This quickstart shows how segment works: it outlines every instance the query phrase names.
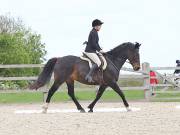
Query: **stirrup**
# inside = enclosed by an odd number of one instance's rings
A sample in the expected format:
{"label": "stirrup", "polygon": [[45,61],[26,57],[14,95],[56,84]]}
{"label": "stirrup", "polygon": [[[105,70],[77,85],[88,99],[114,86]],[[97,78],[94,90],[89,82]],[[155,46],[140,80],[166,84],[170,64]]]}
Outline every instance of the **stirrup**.
{"label": "stirrup", "polygon": [[87,75],[85,78],[85,81],[86,79],[89,83],[93,83],[94,81],[92,77],[92,76]]}

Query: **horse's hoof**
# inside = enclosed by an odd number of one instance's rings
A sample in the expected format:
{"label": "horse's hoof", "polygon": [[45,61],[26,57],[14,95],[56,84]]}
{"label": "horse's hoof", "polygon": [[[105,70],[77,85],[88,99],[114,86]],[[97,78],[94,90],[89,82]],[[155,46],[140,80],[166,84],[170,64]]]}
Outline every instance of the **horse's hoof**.
{"label": "horse's hoof", "polygon": [[81,108],[80,113],[85,113],[86,112],[83,108],[82,110]]}
{"label": "horse's hoof", "polygon": [[47,109],[43,109],[42,112],[44,114],[48,113],[47,112]]}
{"label": "horse's hoof", "polygon": [[92,113],[93,113],[93,110],[91,109],[87,112]]}
{"label": "horse's hoof", "polygon": [[127,107],[126,108],[127,112],[131,112],[133,110],[131,108]]}
{"label": "horse's hoof", "polygon": [[42,113],[46,114],[48,109],[48,107],[47,106],[43,106],[42,109]]}

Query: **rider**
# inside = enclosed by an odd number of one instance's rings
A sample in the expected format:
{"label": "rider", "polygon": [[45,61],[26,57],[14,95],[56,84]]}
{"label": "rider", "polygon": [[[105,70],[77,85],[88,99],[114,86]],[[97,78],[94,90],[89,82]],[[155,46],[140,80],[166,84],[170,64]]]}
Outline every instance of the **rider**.
{"label": "rider", "polygon": [[[179,76],[180,74],[180,69],[176,69],[174,72],[175,75]],[[177,65],[176,66],[176,67],[180,67],[180,60],[176,60]],[[179,79],[180,78],[176,78],[175,81]]]}
{"label": "rider", "polygon": [[99,45],[98,41],[99,43],[98,31],[100,31],[101,27],[101,25],[104,23],[100,21],[101,20],[96,19],[94,21],[93,19],[92,26],[93,28],[90,32],[88,39],[87,45],[85,49],[85,54],[95,63],[91,68],[89,72],[86,76],[85,79],[89,82],[93,82],[92,76],[94,71],[98,68],[100,67],[101,63],[101,62],[97,54],[98,53],[104,53]]}
{"label": "rider", "polygon": [[[180,69],[176,69],[174,72],[174,74],[179,74],[180,73]],[[177,65],[175,66],[180,67],[180,60],[176,60]]]}

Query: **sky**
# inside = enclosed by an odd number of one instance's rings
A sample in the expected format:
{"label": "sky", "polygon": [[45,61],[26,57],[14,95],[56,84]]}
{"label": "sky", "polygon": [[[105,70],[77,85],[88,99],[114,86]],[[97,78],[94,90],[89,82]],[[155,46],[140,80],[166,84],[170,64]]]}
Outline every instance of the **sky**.
{"label": "sky", "polygon": [[99,43],[103,50],[107,51],[124,42],[137,42],[141,43],[140,54],[141,62],[149,62],[151,66],[155,67],[158,66],[176,66],[175,60],[180,58],[180,0],[106,0],[28,0],[0,0],[1,5],[0,8],[0,14],[3,15],[9,14],[14,17],[20,17],[26,26],[31,28],[35,32],[42,35],[42,42],[46,44],[47,55],[46,58],[48,59],[52,57],[59,57],[67,55],[81,55],[81,54],[85,47],[81,44],[88,39],[88,34],[92,28],[91,25],[92,20],[97,18],[103,21],[102,29],[99,33],[100,42]]}

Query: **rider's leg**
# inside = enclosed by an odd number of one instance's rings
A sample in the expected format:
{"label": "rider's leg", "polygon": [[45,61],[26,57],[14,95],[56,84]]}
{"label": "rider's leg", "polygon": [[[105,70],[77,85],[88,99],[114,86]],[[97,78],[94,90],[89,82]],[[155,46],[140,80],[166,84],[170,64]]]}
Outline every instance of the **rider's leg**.
{"label": "rider's leg", "polygon": [[154,92],[155,87],[153,85],[152,87],[152,96],[156,95],[155,94],[155,90]]}
{"label": "rider's leg", "polygon": [[96,53],[86,53],[87,56],[95,63],[91,68],[89,72],[86,76],[85,79],[89,81],[87,82],[93,82],[92,76],[95,70],[96,70],[99,66],[100,68],[101,62],[99,58]]}
{"label": "rider's leg", "polygon": [[98,67],[97,64],[93,64],[89,72],[86,76],[85,79],[89,82],[93,82],[92,76],[94,72]]}
{"label": "rider's leg", "polygon": [[103,55],[101,55],[103,54],[99,55],[103,61],[103,68],[102,66],[103,70],[107,67],[107,62]]}

